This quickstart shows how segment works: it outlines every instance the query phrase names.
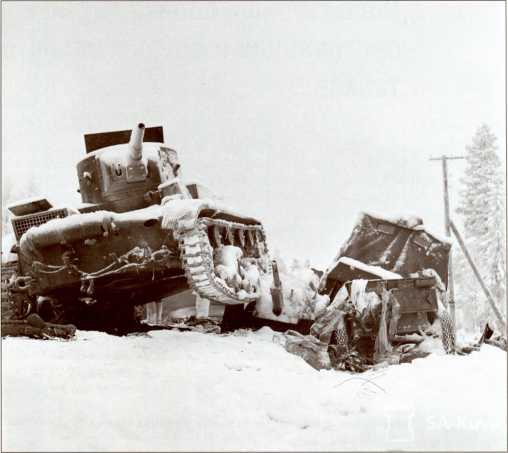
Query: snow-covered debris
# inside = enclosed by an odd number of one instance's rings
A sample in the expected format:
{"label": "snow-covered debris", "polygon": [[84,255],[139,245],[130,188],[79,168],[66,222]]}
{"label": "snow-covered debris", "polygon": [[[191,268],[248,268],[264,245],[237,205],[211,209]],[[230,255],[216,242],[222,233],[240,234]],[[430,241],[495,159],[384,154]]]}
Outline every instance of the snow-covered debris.
{"label": "snow-covered debris", "polygon": [[413,278],[425,277],[429,277],[434,278],[436,283],[435,284],[438,290],[439,289],[442,293],[446,293],[446,288],[439,275],[434,269],[428,268],[430,269],[424,269],[418,272],[409,275]]}
{"label": "snow-covered debris", "polygon": [[423,219],[417,215],[408,213],[402,214],[394,214],[390,215],[382,214],[376,212],[370,211],[363,211],[360,215],[360,220],[363,215],[369,215],[369,216],[384,220],[384,221],[396,224],[412,229],[419,227],[423,225]]}
{"label": "snow-covered debris", "polygon": [[389,271],[379,266],[375,266],[366,264],[360,261],[346,256],[338,257],[327,267],[322,276],[318,285],[321,288],[323,288],[327,281],[328,277],[333,270],[337,267],[339,263],[346,265],[354,269],[360,270],[376,276],[380,279],[389,280],[396,279],[400,279],[403,277],[401,275],[394,272]]}
{"label": "snow-covered debris", "polygon": [[287,351],[302,358],[316,370],[327,369],[331,369],[331,363],[327,348],[327,344],[310,335],[303,335],[295,331],[291,331],[286,332],[284,345]]}
{"label": "snow-covered debris", "polygon": [[272,311],[273,304],[270,289],[273,283],[273,279],[271,273],[261,275],[260,282],[261,295],[256,305],[256,316],[262,318],[295,324],[301,319],[314,319],[317,312],[323,309],[328,304],[329,300],[328,296],[323,296],[317,293],[317,284],[318,280],[316,275],[311,269],[303,269],[292,273],[291,271],[279,272],[282,285],[283,298],[284,302],[281,315],[277,316]]}
{"label": "snow-covered debris", "polygon": [[260,272],[258,267],[254,261],[250,258],[247,258],[240,263],[242,273],[244,277],[243,284],[245,290],[250,291],[250,287],[258,287],[260,283]]}
{"label": "snow-covered debris", "polygon": [[412,229],[416,231],[423,231],[425,232],[439,241],[444,243],[451,244],[450,238],[445,237],[430,231],[425,225],[422,218],[413,214],[408,214],[390,215],[382,214],[371,211],[364,211],[360,213],[358,222],[362,222],[363,216],[367,215],[387,222],[399,225],[406,228]]}
{"label": "snow-covered debris", "polygon": [[230,286],[238,286],[241,282],[239,272],[239,260],[243,255],[241,248],[230,245],[223,245],[214,250],[214,260],[215,270],[218,276]]}
{"label": "snow-covered debris", "polygon": [[170,229],[174,227],[176,221],[181,219],[190,221],[188,223],[193,223],[197,218],[200,211],[204,209],[211,209],[237,216],[243,218],[251,219],[249,218],[251,217],[245,216],[221,202],[216,200],[206,199],[175,199],[159,207],[162,211],[163,214],[162,227]]}
{"label": "snow-covered debris", "polygon": [[[341,258],[354,259],[363,264],[358,266],[366,271],[376,271],[363,267],[367,265],[374,266],[405,277],[424,268],[434,268],[445,282],[447,281],[449,252],[451,246],[448,241],[438,239],[426,230],[420,220],[411,217],[388,219],[382,216],[362,213],[350,236],[341,247],[335,259],[327,269],[321,280],[320,289],[332,284],[330,279],[337,267]],[[342,275],[349,280],[356,277],[351,275]],[[388,275],[383,273],[382,279],[389,279]]]}
{"label": "snow-covered debris", "polygon": [[384,280],[401,279],[402,277],[401,275],[387,270],[379,266],[374,266],[365,264],[360,261],[347,257],[341,257],[337,263],[342,263],[349,266],[375,275]]}
{"label": "snow-covered debris", "polygon": [[2,447],[7,451],[136,451],[229,451],[404,450],[504,450],[506,446],[507,354],[487,345],[467,356],[453,356],[436,353],[425,359],[355,375],[339,371],[316,371],[299,357],[287,353],[279,342],[280,336],[266,327],[257,332],[244,331],[229,335],[203,334],[193,332],[159,331],[119,338],[100,333],[78,331],[76,341],[39,341],[20,338],[4,338],[2,346]]}
{"label": "snow-covered debris", "polygon": [[[358,313],[361,318],[365,317],[367,312],[372,313],[374,312],[376,308],[381,302],[379,296],[374,292],[366,292],[368,280],[360,279],[354,279],[351,284],[351,303]],[[346,290],[345,286],[343,290]]]}
{"label": "snow-covered debris", "polygon": [[351,288],[351,301],[353,305],[361,313],[366,306],[365,299],[365,292],[368,281],[364,279],[356,279],[352,281]]}

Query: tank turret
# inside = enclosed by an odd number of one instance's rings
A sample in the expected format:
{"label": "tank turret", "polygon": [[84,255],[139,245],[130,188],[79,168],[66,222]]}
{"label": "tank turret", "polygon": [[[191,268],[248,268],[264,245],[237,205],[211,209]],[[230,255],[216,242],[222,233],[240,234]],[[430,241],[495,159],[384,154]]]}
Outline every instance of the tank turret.
{"label": "tank turret", "polygon": [[117,212],[123,212],[143,208],[161,201],[158,192],[158,187],[165,178],[161,173],[160,159],[159,155],[162,148],[167,149],[163,145],[163,132],[161,127],[147,128],[140,122],[132,131],[119,131],[85,135],[85,142],[87,146],[87,156],[78,163],[77,168],[79,183],[79,189],[84,203],[95,205],[97,209],[105,209]]}

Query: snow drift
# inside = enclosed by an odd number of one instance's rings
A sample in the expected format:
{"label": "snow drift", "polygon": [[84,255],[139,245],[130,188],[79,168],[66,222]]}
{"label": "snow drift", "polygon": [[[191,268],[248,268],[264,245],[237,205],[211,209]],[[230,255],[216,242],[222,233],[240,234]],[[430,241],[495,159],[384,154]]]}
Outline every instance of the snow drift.
{"label": "snow drift", "polygon": [[76,341],[38,341],[19,338],[3,339],[3,384],[2,419],[3,449],[13,451],[73,451],[292,450],[302,451],[317,450],[503,450],[506,446],[507,353],[487,345],[467,356],[448,356],[438,350],[428,358],[407,364],[371,370],[359,376],[337,371],[315,371],[298,357],[287,353],[279,343],[280,335],[264,327],[258,332],[237,331],[234,335],[201,334],[193,332],[155,331],[143,336],[114,337],[103,333],[79,331]]}

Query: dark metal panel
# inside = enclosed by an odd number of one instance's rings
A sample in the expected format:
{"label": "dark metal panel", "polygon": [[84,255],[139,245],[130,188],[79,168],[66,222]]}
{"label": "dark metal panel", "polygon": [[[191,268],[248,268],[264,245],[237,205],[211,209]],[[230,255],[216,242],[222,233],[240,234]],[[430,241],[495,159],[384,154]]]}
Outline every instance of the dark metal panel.
{"label": "dark metal panel", "polygon": [[198,199],[199,197],[197,186],[196,184],[190,184],[186,186],[193,199]]}
{"label": "dark metal panel", "polygon": [[[86,150],[87,153],[106,147],[121,144],[126,144],[130,142],[131,130],[123,130],[121,131],[117,131],[98,133],[88,134],[84,135]],[[143,142],[153,142],[162,143],[164,142],[163,127],[161,126],[146,128],[145,130]]]}
{"label": "dark metal panel", "polygon": [[349,257],[369,265],[379,266],[385,269],[399,274],[404,277],[408,277],[413,273],[430,268],[436,271],[446,287],[448,280],[448,263],[451,244],[438,240],[424,230],[413,229],[369,215],[364,215],[360,222],[355,227],[350,237],[339,253],[339,257]]}
{"label": "dark metal panel", "polygon": [[85,158],[80,161],[77,166],[77,174],[80,188],[79,189],[83,203],[103,203],[103,195],[101,190],[102,180],[98,162],[93,155]]}
{"label": "dark metal panel", "polygon": [[40,198],[10,206],[8,208],[9,211],[16,216],[22,216],[42,211],[46,211],[52,208],[52,204],[45,198]]}

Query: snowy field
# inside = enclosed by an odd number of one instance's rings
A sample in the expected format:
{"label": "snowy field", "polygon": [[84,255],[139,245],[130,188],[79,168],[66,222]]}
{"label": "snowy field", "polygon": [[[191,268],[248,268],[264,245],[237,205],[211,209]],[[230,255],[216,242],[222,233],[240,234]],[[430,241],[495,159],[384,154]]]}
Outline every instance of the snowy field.
{"label": "snowy field", "polygon": [[96,332],[79,332],[76,341],[44,341],[16,338],[2,339],[2,437],[3,451],[64,451],[275,450],[506,450],[507,354],[488,345],[468,356],[447,356],[438,354],[406,364],[380,369],[359,375],[333,371],[316,371],[299,358],[286,352],[280,344],[280,335],[267,328],[257,332],[238,331],[230,335],[203,334],[194,332],[153,331],[146,335],[120,338]]}

